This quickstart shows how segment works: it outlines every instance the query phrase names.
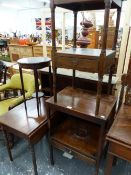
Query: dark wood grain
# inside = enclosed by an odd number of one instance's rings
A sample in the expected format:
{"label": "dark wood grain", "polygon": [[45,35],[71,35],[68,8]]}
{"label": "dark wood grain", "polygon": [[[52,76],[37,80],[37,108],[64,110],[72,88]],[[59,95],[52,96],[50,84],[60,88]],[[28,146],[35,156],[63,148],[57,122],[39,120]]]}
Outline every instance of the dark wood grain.
{"label": "dark wood grain", "polygon": [[[80,11],[83,10],[91,10],[104,9],[105,7],[104,0],[67,0],[69,1],[63,0],[54,0],[54,5],[64,8],[72,10]],[[111,4],[111,8],[120,8],[122,5],[122,0],[113,0]]]}
{"label": "dark wood grain", "polygon": [[[95,111],[96,103],[95,104],[96,98],[96,93],[91,91],[82,90],[77,88],[73,89],[72,87],[67,87],[61,91],[57,94],[57,102],[54,101],[54,97],[48,99],[46,102],[47,103],[53,107],[54,105],[57,110],[59,110],[58,109],[67,113],[72,114],[77,117],[82,118],[85,120],[89,120],[89,119],[95,122],[99,122],[106,121],[108,118],[112,110],[115,106],[116,102],[117,101],[115,97],[112,96],[102,95],[100,108],[99,113],[99,115],[95,115]],[[100,117],[103,116],[105,117]],[[71,106],[71,110],[70,108]]]}

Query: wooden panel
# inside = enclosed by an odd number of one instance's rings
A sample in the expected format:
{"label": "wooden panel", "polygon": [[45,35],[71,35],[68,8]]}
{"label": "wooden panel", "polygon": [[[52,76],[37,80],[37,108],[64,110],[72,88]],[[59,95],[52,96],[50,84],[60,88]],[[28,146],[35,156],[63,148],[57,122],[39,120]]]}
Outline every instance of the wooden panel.
{"label": "wooden panel", "polygon": [[109,152],[110,150],[111,152],[111,153],[121,158],[126,160],[131,161],[131,148],[130,148],[125,145],[120,144],[122,143],[116,143],[110,142]]}
{"label": "wooden panel", "polygon": [[[52,141],[56,143],[57,146],[57,143],[62,143],[61,147],[61,148],[63,147],[62,145],[65,145],[65,149],[67,147],[68,149],[66,150],[73,150],[79,153],[88,157],[94,158],[97,152],[97,149],[99,137],[99,133],[100,127],[89,122],[86,122],[79,119],[71,118],[72,117],[65,119],[60,125],[56,127],[54,134],[52,136]],[[94,130],[97,132],[92,132],[92,130]]]}

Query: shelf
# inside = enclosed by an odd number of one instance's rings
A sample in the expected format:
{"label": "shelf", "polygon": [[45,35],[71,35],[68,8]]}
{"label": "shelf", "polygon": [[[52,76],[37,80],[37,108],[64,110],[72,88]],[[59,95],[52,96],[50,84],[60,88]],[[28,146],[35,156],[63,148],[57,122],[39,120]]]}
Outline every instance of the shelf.
{"label": "shelf", "polygon": [[[59,7],[65,8],[70,10],[77,11],[88,10],[92,10],[105,9],[105,5],[104,0],[54,0],[54,5],[58,6]],[[121,8],[122,4],[122,0],[113,0],[111,4],[111,8]]]}
{"label": "shelf", "polygon": [[[84,56],[84,58],[87,57],[89,57],[93,59],[94,58],[98,59],[100,58],[101,50],[101,49],[84,48],[68,48],[70,49],[66,49],[61,51],[56,52],[59,54],[66,54],[68,56],[73,55],[77,56],[75,55],[80,56]],[[107,49],[106,50],[106,57],[108,58],[112,58],[114,56],[115,52],[116,51],[109,49],[111,50]]]}
{"label": "shelf", "polygon": [[[77,153],[84,156],[89,157],[95,161],[95,157],[97,153],[97,150],[99,138],[99,133],[100,127],[89,122],[85,122],[79,119],[76,119],[69,116],[68,118],[67,118],[59,125],[57,127],[54,131],[52,136],[51,136],[53,144],[57,147],[58,147],[65,151],[67,148],[67,151],[70,150],[73,152]],[[96,132],[93,132],[94,131]]]}
{"label": "shelf", "polygon": [[[73,69],[81,71],[85,71],[95,73],[99,72],[98,71],[98,66],[100,58],[101,50],[102,49],[98,49],[80,48],[73,48],[69,49],[65,49],[64,51],[59,51],[54,54],[54,63],[55,67],[62,68]],[[111,50],[106,50],[105,68],[105,73],[109,73],[109,69],[112,64],[113,64],[115,56],[115,51]]]}
{"label": "shelf", "polygon": [[97,123],[106,122],[107,120],[110,116],[112,112],[115,108],[116,103],[117,99],[114,97],[110,95],[102,95],[101,100],[100,106],[99,113],[98,115],[95,115],[96,101],[96,93],[76,88],[74,89],[71,87],[67,87],[65,88],[57,94],[57,102],[54,102],[54,97],[52,97],[46,101],[47,104],[52,105],[55,109],[69,114],[85,120],[91,121],[95,123]]}

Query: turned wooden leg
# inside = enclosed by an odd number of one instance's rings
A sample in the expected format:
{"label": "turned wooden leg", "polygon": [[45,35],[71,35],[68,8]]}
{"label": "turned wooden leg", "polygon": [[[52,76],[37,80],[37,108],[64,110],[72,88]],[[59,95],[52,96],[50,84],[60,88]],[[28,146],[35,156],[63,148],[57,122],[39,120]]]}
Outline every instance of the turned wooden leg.
{"label": "turned wooden leg", "polygon": [[53,150],[53,147],[51,143],[50,136],[48,134],[48,141],[49,147],[50,157],[50,161],[51,165],[54,165]]}
{"label": "turned wooden leg", "polygon": [[112,154],[108,153],[107,160],[106,168],[105,171],[105,175],[111,175],[112,167],[113,162],[114,158],[114,156]]}
{"label": "turned wooden leg", "polygon": [[3,129],[3,131],[5,138],[7,148],[9,157],[11,162],[12,161],[13,161],[12,155],[9,143],[8,136],[6,130]]}
{"label": "turned wooden leg", "polygon": [[29,141],[29,146],[31,151],[32,157],[33,166],[35,175],[38,175],[37,169],[36,158],[34,149],[34,145],[30,142]]}

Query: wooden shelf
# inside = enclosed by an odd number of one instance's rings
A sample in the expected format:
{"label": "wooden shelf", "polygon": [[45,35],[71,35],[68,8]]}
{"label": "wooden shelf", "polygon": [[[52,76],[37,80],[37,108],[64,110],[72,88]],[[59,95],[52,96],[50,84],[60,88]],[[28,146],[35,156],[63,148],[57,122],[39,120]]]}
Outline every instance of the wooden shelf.
{"label": "wooden shelf", "polygon": [[57,102],[54,102],[54,97],[52,97],[45,102],[51,105],[55,106],[55,108],[61,111],[63,111],[71,115],[73,115],[77,117],[82,118],[85,120],[97,122],[106,122],[110,116],[112,112],[115,108],[116,103],[117,99],[114,97],[110,95],[102,95],[101,100],[100,108],[99,110],[99,114],[97,115],[95,115],[96,100],[96,93],[94,92],[89,91],[77,88],[73,89],[72,87],[67,87],[65,88],[57,94]]}
{"label": "wooden shelf", "polygon": [[[88,10],[92,10],[105,9],[105,5],[104,0],[98,0],[100,1],[96,0],[67,0],[69,1],[61,0],[54,0],[54,4],[59,7],[65,8],[71,10],[75,11]],[[122,0],[113,0],[111,4],[111,8],[120,8],[122,5]]]}
{"label": "wooden shelf", "polygon": [[[97,151],[98,143],[99,139],[99,135],[100,127],[89,122],[82,121],[81,119],[76,119],[71,117],[67,117],[60,125],[58,125],[54,131],[52,137],[51,135],[52,141],[56,147],[58,147],[63,150],[72,150],[72,152],[77,153],[91,159],[93,160],[91,161],[95,163],[95,158]],[[93,132],[94,131],[96,132]]]}
{"label": "wooden shelf", "polygon": [[[95,73],[99,72],[98,67],[100,58],[101,50],[102,49],[98,49],[82,48],[69,48],[71,49],[66,49],[62,51],[59,51],[54,54],[55,63],[55,67],[71,69],[75,69],[75,70],[91,72]],[[113,64],[115,56],[115,51],[111,50],[106,50],[105,68],[105,72],[103,73],[109,73],[109,69],[112,64]]]}

